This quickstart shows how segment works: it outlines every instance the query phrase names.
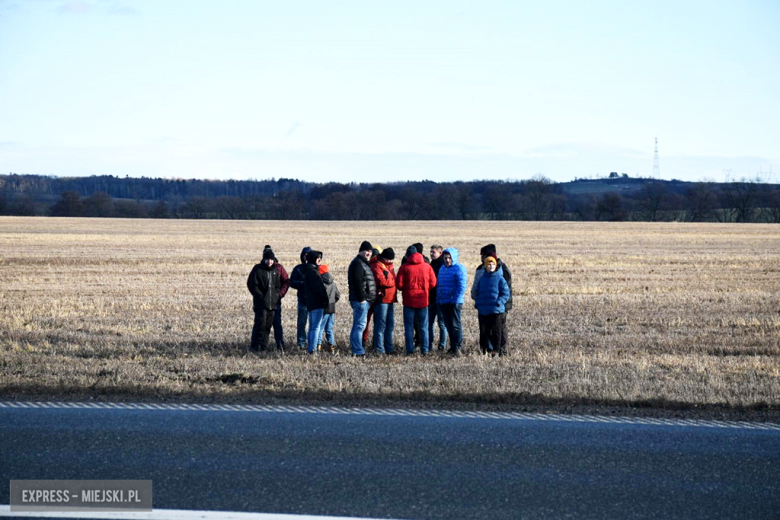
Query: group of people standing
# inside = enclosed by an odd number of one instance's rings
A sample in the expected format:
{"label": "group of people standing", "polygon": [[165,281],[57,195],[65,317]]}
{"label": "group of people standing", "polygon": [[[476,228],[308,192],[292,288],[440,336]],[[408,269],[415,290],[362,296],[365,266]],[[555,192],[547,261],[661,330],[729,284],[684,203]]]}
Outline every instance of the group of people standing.
{"label": "group of people standing", "polygon": [[[430,259],[423,254],[424,249],[420,242],[407,247],[397,272],[394,265],[396,252],[391,248],[374,248],[369,241],[363,241],[348,268],[349,301],[353,316],[349,347],[353,356],[365,356],[370,325],[373,319],[373,352],[381,354],[396,355],[393,340],[395,321],[394,309],[400,292],[402,298],[405,353],[411,355],[418,351],[424,356],[433,350],[435,325],[438,321],[439,334],[438,349],[456,356],[461,355],[463,340],[461,316],[468,285],[467,269],[459,260],[459,252],[455,247],[430,246]],[[255,317],[249,351],[270,350],[270,335],[272,326],[277,350],[284,351],[285,347],[281,322],[281,301],[291,287],[298,292],[296,344],[313,355],[321,351],[333,352],[335,348],[333,329],[336,306],[341,294],[327,265],[322,263],[323,253],[306,247],[301,251],[300,262],[289,275],[279,262],[269,245],[264,248],[262,261],[253,267],[246,284],[252,295]],[[495,244],[488,244],[480,250],[482,261],[476,270],[470,293],[479,315],[481,353],[503,356],[507,354],[507,336],[506,314],[512,307],[512,281],[510,269],[498,258]]]}

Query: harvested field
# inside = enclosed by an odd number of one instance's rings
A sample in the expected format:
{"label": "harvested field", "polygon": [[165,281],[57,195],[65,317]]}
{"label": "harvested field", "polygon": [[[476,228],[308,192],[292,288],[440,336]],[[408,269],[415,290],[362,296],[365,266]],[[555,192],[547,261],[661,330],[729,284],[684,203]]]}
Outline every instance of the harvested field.
{"label": "harvested field", "polygon": [[[237,402],[296,402],[550,409],[608,408],[622,414],[646,409],[669,413],[749,414],[780,418],[780,227],[772,225],[650,223],[498,222],[290,222],[22,218],[2,217],[0,221],[0,398],[76,398]],[[351,313],[345,300],[339,304],[335,322],[339,354],[312,359],[296,351],[286,355],[246,355],[252,321],[251,297],[246,288],[246,276],[268,242],[280,260],[290,272],[304,244],[322,250],[343,293],[347,293],[346,270],[363,238],[401,254],[411,242],[458,247],[471,279],[481,246],[493,241],[514,275],[515,308],[509,313],[510,358],[494,359],[479,356],[476,310],[467,301],[463,317],[465,357],[454,359],[438,354],[424,358],[368,356],[364,362],[347,355]],[[284,325],[287,345],[295,345],[295,299],[293,290],[284,301]],[[400,303],[396,309],[396,347],[402,349],[403,330]]]}

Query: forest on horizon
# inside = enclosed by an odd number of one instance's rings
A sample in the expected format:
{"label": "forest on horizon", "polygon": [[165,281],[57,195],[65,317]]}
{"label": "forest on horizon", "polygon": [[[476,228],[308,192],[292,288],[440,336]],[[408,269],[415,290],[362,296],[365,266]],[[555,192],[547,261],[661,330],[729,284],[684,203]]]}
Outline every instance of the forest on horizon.
{"label": "forest on horizon", "polygon": [[635,178],[614,172],[604,179],[578,179],[565,183],[556,183],[540,175],[526,180],[502,181],[471,181],[439,183],[427,180],[389,183],[316,183],[284,178],[263,180],[220,180],[141,178],[107,176],[65,177],[18,174],[0,175],[0,215],[147,218],[317,220],[548,220],[765,222],[780,223],[780,185],[763,183],[758,179],[744,179],[721,183]]}

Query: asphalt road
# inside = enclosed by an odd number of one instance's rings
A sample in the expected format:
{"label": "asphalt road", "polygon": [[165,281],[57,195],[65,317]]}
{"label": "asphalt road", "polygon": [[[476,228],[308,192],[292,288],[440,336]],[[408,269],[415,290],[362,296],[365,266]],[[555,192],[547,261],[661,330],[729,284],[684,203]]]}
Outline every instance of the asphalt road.
{"label": "asphalt road", "polygon": [[413,518],[780,518],[780,432],[739,428],[475,418],[214,411],[49,409],[0,409],[0,477],[0,504],[9,504],[9,479],[153,479],[155,508],[264,512],[373,517]]}

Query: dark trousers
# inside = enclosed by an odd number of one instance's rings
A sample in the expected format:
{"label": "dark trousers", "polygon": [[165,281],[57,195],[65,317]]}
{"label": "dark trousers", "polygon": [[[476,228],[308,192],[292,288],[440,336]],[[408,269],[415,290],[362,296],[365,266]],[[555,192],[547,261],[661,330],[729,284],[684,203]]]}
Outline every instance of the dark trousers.
{"label": "dark trousers", "polygon": [[370,303],[369,309],[367,315],[366,326],[363,332],[363,336],[362,336],[364,348],[367,344],[370,332],[370,328],[371,320],[373,316],[374,312],[374,308],[377,302],[378,296],[374,301]]}
{"label": "dark trousers", "polygon": [[275,310],[260,309],[255,311],[255,316],[251,339],[250,351],[263,351],[267,349],[270,334],[274,319],[275,314]]}
{"label": "dark trousers", "polygon": [[284,343],[283,331],[281,318],[282,312],[282,304],[281,299],[274,314],[273,326],[274,336],[277,348],[284,349],[285,344]]}
{"label": "dark trousers", "polygon": [[505,319],[504,321],[505,314],[491,314],[489,315],[479,315],[480,341],[480,346],[483,354],[488,352],[493,353],[497,352],[500,355],[506,355],[506,348],[504,344],[502,347],[502,339]]}
{"label": "dark trousers", "polygon": [[507,353],[507,348],[508,332],[507,321],[508,311],[504,311],[506,312],[502,314],[502,326],[501,349],[504,355]]}
{"label": "dark trousers", "polygon": [[438,304],[448,334],[450,339],[450,352],[460,351],[462,346],[461,310],[464,304],[461,303],[457,304]]}
{"label": "dark trousers", "polygon": [[441,308],[435,300],[429,300],[429,341],[431,346],[431,350],[433,350],[434,340],[434,334],[435,322],[438,321],[439,337],[438,346],[438,350],[443,350],[446,348],[447,340],[447,330],[444,324],[444,318],[442,314]]}

